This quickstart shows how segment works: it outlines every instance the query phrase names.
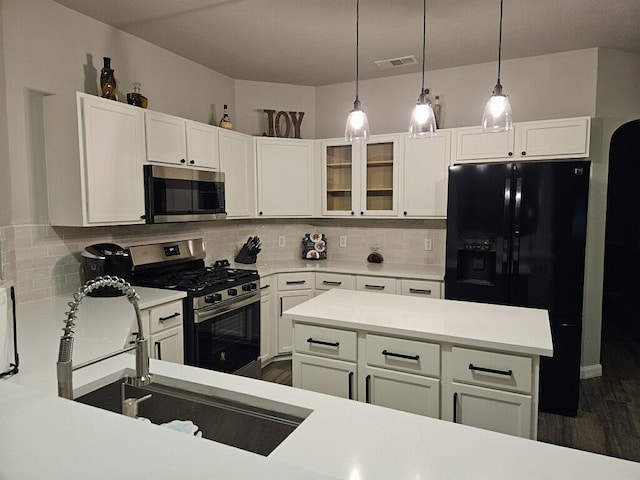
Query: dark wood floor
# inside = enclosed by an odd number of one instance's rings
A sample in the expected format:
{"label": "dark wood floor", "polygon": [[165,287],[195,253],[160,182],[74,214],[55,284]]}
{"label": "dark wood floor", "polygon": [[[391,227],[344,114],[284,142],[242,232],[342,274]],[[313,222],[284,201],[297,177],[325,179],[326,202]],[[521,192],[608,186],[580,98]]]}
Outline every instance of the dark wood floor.
{"label": "dark wood floor", "polygon": [[[603,377],[581,380],[580,390],[580,408],[577,417],[567,417],[544,413],[539,414],[538,440],[545,442],[630,460],[640,462],[640,342],[615,326],[606,328],[603,334],[602,357]],[[270,364],[263,371],[263,380],[291,385],[291,361],[278,361]]]}

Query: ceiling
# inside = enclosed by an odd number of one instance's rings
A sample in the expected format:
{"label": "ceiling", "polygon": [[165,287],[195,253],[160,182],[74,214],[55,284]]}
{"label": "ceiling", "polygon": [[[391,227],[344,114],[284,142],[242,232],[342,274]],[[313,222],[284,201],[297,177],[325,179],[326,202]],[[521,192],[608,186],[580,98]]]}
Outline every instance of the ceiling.
{"label": "ceiling", "polygon": [[[106,1],[54,0],[58,3],[157,45],[235,79],[318,86],[355,80],[355,0],[112,0]],[[595,47],[604,47],[640,54],[640,0],[504,0],[503,59],[532,56]],[[500,0],[427,0],[427,70],[432,70],[493,61],[497,58]],[[422,0],[362,0],[360,4],[360,79],[367,79],[421,71],[422,45]],[[418,63],[387,70],[378,69],[374,61],[414,55]]]}

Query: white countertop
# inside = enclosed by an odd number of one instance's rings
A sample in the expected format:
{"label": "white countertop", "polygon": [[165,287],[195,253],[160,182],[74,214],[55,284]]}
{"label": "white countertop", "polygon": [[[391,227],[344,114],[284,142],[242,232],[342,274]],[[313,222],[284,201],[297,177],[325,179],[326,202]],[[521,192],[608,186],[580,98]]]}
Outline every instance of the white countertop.
{"label": "white countertop", "polygon": [[[208,478],[244,479],[257,477],[308,480],[327,478],[355,480],[422,479],[556,479],[579,478],[583,480],[609,478],[636,480],[640,477],[640,464],[569,449],[276,384],[151,359],[150,370],[158,378],[165,376],[307,408],[314,411],[268,458],[55,397],[55,363],[59,332],[58,326],[52,329],[22,329],[21,344],[30,343],[31,347],[20,352],[25,367],[11,381],[0,381],[0,477],[7,480],[39,478],[62,479],[110,479],[124,476],[143,479]],[[131,355],[120,355],[73,373],[77,396],[132,372],[135,358]],[[21,323],[36,325],[43,322],[54,322],[61,327],[64,313],[57,319],[27,318],[27,310],[38,315],[49,308],[21,309]],[[31,357],[40,349],[48,349],[52,355]],[[90,323],[99,316],[84,315],[85,322]],[[94,306],[93,301],[82,305],[88,310]],[[52,305],[50,310],[59,316],[58,307]],[[78,326],[85,312],[81,309]],[[39,375],[28,370],[42,370]]]}
{"label": "white countertop", "polygon": [[407,296],[336,289],[332,289],[284,312],[283,317],[296,321],[316,323],[331,326],[443,342],[533,355],[552,356],[553,350],[548,314],[546,310]]}
{"label": "white countertop", "polygon": [[349,261],[327,260],[307,261],[309,260],[301,260],[273,261],[265,262],[259,261],[255,264],[248,265],[237,263],[233,265],[238,268],[257,269],[262,277],[277,273],[283,273],[303,271],[312,271],[362,275],[383,276],[401,278],[443,281],[444,277],[444,266],[384,263],[377,264],[364,261]]}

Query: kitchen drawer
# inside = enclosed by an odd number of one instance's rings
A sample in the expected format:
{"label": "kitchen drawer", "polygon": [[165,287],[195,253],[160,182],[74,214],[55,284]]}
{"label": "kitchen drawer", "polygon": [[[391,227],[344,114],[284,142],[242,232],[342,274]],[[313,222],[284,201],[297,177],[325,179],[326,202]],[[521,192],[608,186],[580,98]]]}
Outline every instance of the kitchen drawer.
{"label": "kitchen drawer", "polygon": [[401,295],[407,295],[434,298],[441,298],[441,282],[435,281],[402,279],[400,282]]}
{"label": "kitchen drawer", "polygon": [[365,342],[366,348],[366,360],[368,365],[436,377],[440,377],[440,346],[436,344],[412,340],[367,334]]}
{"label": "kitchen drawer", "polygon": [[356,361],[357,357],[357,335],[355,331],[350,331],[303,324],[295,324],[294,329],[294,348],[297,353],[303,353],[352,361]]}
{"label": "kitchen drawer", "polygon": [[316,290],[329,290],[333,288],[340,288],[353,290],[355,285],[354,278],[352,275],[345,274],[325,273],[315,273],[315,286]]}
{"label": "kitchen drawer", "polygon": [[397,281],[395,278],[387,277],[361,276],[357,276],[356,283],[356,289],[363,291],[377,292],[395,294],[397,293],[397,289],[396,285]]}
{"label": "kitchen drawer", "polygon": [[183,312],[182,301],[178,300],[173,302],[158,306],[150,309],[150,330],[149,334],[153,334],[171,327],[181,326],[183,321]]}
{"label": "kitchen drawer", "polygon": [[278,291],[312,289],[314,286],[314,272],[303,272],[301,273],[290,273],[278,274]]}
{"label": "kitchen drawer", "polygon": [[452,378],[457,381],[502,389],[528,393],[532,391],[533,377],[533,371],[532,358],[463,348],[452,347]]}

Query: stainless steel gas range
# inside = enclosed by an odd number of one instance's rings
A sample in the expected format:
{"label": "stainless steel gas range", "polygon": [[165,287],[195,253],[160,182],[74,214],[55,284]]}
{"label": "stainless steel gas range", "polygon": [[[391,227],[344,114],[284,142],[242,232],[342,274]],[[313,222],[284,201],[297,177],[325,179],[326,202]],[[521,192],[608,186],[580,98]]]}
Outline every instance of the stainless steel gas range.
{"label": "stainless steel gas range", "polygon": [[184,338],[185,364],[213,370],[259,378],[261,374],[260,356],[260,279],[257,270],[231,268],[227,260],[216,261],[213,266],[207,267],[204,260],[206,254],[202,238],[173,242],[134,246],[130,247],[132,265],[132,284],[140,286],[184,291],[188,296],[183,300],[184,320]]}

